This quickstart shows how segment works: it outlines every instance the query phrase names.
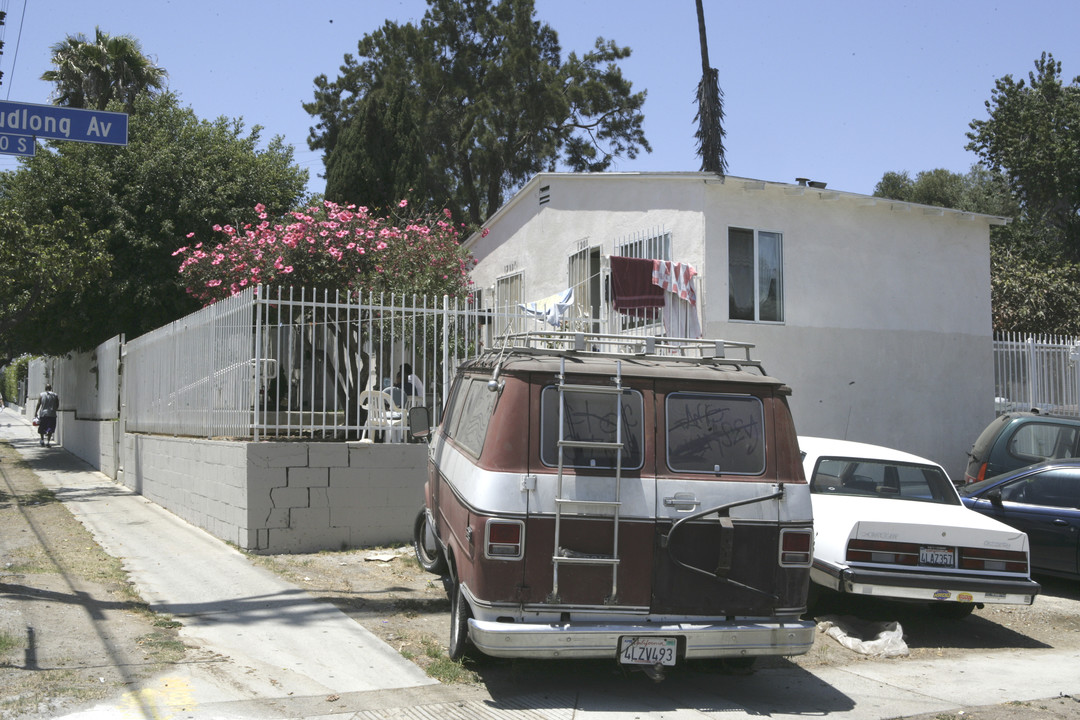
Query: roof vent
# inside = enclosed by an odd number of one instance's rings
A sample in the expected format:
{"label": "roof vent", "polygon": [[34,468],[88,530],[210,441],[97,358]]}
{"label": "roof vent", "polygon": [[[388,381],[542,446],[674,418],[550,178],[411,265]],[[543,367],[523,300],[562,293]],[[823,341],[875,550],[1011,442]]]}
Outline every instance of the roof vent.
{"label": "roof vent", "polygon": [[809,179],[804,177],[798,177],[797,179],[796,177],[796,182],[801,186],[806,186],[809,181]]}
{"label": "roof vent", "polygon": [[820,181],[809,181],[809,186],[813,188],[820,189],[825,189],[827,184],[826,182]]}

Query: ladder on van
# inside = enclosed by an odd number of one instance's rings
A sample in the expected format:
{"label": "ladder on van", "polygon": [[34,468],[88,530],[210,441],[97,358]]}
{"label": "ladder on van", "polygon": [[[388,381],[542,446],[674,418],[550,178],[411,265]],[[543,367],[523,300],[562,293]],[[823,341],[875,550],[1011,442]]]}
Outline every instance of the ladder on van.
{"label": "ladder on van", "polygon": [[[619,540],[623,452],[624,448],[623,435],[621,361],[615,362],[616,372],[613,385],[580,385],[566,383],[565,356],[560,361],[560,371],[558,377],[559,408],[558,433],[558,470],[555,495],[555,516],[552,591],[548,602],[559,603],[559,568],[565,565],[590,566],[608,566],[611,570],[611,593],[604,601],[607,605],[616,604],[618,594]],[[604,500],[580,499],[581,485],[591,479],[578,473],[574,480],[575,491],[573,498],[568,494],[564,474],[566,450],[571,448],[615,450],[614,496]],[[615,422],[615,438],[612,442],[567,439],[566,399],[569,395],[596,395],[612,399]],[[612,548],[610,554],[585,553],[562,547],[563,518],[569,515],[576,518],[612,517]]]}

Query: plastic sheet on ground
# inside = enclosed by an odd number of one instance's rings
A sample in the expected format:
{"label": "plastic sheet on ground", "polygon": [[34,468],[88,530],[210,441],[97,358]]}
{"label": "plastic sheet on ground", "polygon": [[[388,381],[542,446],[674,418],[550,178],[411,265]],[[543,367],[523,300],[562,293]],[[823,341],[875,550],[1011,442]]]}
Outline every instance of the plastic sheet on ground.
{"label": "plastic sheet on ground", "polygon": [[903,636],[903,630],[898,622],[871,622],[848,616],[822,616],[817,625],[818,631],[831,637],[844,647],[861,654],[878,657],[890,657],[905,656],[910,653]]}

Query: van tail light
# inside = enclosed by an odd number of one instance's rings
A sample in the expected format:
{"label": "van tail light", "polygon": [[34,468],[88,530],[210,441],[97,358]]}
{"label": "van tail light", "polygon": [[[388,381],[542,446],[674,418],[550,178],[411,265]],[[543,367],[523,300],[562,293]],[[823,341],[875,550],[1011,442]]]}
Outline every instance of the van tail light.
{"label": "van tail light", "polygon": [[960,548],[959,568],[963,569],[1027,574],[1029,570],[1027,553],[1020,551],[1010,551],[981,548]]}
{"label": "van tail light", "polygon": [[812,562],[813,534],[812,530],[808,529],[782,529],[780,536],[779,564],[783,567],[809,567]]}
{"label": "van tail light", "polygon": [[524,523],[520,521],[489,520],[486,524],[484,550],[486,559],[519,560],[523,557],[524,537]]}

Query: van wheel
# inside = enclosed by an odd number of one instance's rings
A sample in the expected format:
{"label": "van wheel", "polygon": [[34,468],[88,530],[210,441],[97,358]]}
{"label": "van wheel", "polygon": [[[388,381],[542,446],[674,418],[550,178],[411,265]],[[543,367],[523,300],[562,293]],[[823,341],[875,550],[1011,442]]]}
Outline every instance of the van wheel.
{"label": "van wheel", "polygon": [[963,603],[957,602],[935,602],[930,604],[931,613],[939,618],[949,620],[961,620],[971,615],[977,604],[968,602]]}
{"label": "van wheel", "polygon": [[422,507],[414,523],[414,532],[413,543],[415,556],[421,567],[427,572],[439,575],[443,575],[447,572],[448,564],[433,530],[427,520],[427,513]]}
{"label": "van wheel", "polygon": [[451,628],[448,655],[451,660],[460,661],[467,655],[471,645],[468,636],[468,620],[473,616],[459,584],[455,586],[451,610]]}

